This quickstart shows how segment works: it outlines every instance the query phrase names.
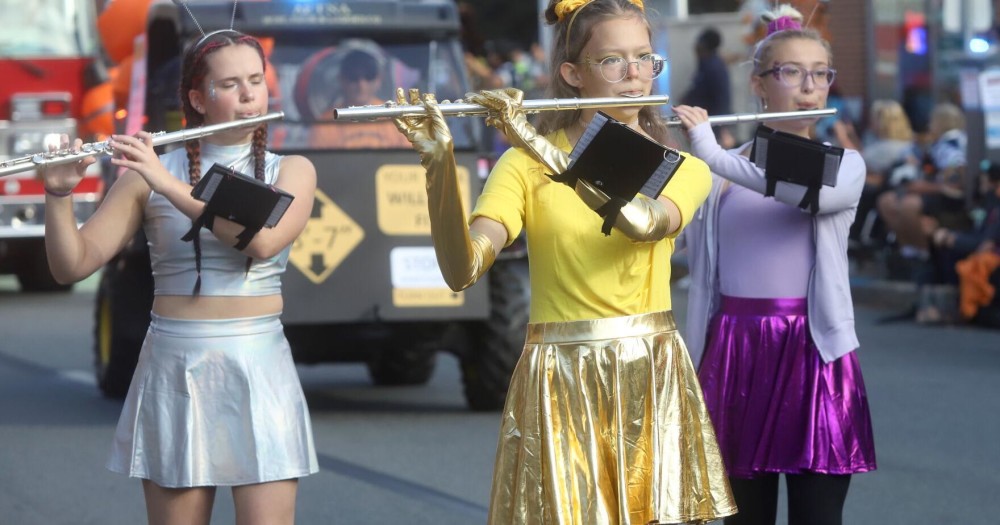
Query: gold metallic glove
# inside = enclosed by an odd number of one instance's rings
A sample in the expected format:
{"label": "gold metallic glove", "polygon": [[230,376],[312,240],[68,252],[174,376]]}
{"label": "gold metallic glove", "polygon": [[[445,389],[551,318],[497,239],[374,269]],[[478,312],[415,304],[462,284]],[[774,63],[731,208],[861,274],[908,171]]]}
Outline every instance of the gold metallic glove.
{"label": "gold metallic glove", "polygon": [[465,98],[466,102],[484,106],[490,110],[485,123],[502,131],[512,146],[524,149],[536,160],[541,163],[553,174],[560,174],[566,171],[569,164],[569,155],[538,134],[534,127],[529,123],[522,107],[523,92],[514,88],[487,90],[476,93],[468,93]]}
{"label": "gold metallic glove", "polygon": [[[671,231],[668,213],[663,203],[658,200],[648,198],[644,195],[639,194],[630,201],[624,204],[616,215],[612,225],[605,224],[604,233],[608,234],[611,226],[617,229],[630,239],[641,242],[656,242],[666,237]],[[607,219],[606,213],[602,213],[602,210],[612,199],[605,193],[584,180],[576,180],[575,189],[577,194],[587,206],[596,211]]]}
{"label": "gold metallic glove", "polygon": [[[410,89],[410,104],[422,104],[426,109],[426,116],[394,118],[396,126],[408,139],[420,155],[422,165],[426,171],[426,186],[432,238],[439,266],[446,282],[453,291],[460,291],[474,284],[493,264],[496,254],[492,243],[486,235],[480,233],[470,234],[459,188],[452,136],[433,94],[420,95],[419,90]],[[397,88],[396,97],[399,104],[407,104],[403,88]]]}

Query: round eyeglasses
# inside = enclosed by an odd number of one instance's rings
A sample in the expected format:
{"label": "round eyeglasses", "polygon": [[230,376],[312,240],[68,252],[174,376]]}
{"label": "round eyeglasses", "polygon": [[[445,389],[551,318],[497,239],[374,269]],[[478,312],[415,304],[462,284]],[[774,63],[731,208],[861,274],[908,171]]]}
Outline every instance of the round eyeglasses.
{"label": "round eyeglasses", "polygon": [[789,64],[785,64],[760,72],[758,76],[763,77],[770,74],[782,84],[787,87],[794,88],[800,87],[805,81],[806,77],[811,77],[814,87],[819,88],[828,88],[833,84],[836,74],[836,70],[832,68],[822,68],[814,70],[809,70],[799,66]]}
{"label": "round eyeglasses", "polygon": [[616,83],[622,81],[628,74],[630,64],[637,64],[639,78],[643,80],[651,80],[657,78],[665,68],[665,59],[659,55],[651,53],[641,56],[638,60],[629,61],[619,56],[609,56],[596,63],[588,57],[583,61],[590,66],[598,66],[602,77],[609,83]]}

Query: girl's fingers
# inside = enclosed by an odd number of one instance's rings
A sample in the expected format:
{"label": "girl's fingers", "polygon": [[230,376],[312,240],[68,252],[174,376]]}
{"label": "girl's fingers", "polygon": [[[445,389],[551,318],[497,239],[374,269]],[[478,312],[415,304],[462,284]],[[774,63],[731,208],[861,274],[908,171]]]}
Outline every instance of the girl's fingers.
{"label": "girl's fingers", "polygon": [[708,120],[708,114],[703,108],[680,105],[673,108],[675,114],[679,117],[685,128],[689,130],[694,127]]}
{"label": "girl's fingers", "polygon": [[138,135],[141,140],[142,140],[143,144],[150,148],[154,147],[153,146],[153,135],[145,131],[141,131]]}

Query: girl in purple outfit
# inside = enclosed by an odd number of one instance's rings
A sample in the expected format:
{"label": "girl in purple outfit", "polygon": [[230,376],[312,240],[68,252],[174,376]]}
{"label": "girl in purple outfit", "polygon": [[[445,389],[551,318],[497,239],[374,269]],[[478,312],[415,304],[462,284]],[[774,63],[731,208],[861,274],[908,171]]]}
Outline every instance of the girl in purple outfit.
{"label": "girl in purple outfit", "polygon": [[[700,359],[699,376],[740,513],[725,519],[726,525],[776,523],[779,475],[786,475],[789,525],[839,525],[852,474],[876,469],[874,447],[867,397],[856,353],[857,339],[848,277],[847,240],[865,181],[865,164],[856,150],[845,150],[835,187],[821,187],[816,214],[799,209],[806,187],[778,181],[773,198],[766,198],[766,175],[748,159],[751,143],[726,152],[717,143],[703,108],[679,106],[673,108],[690,135],[693,153],[707,163],[714,174],[712,192],[684,234],[692,280],[685,338],[696,363]],[[801,14],[785,5],[764,16],[770,31],[755,49],[751,87],[766,113],[824,108],[835,75],[829,45],[814,31],[801,28]],[[815,118],[771,122],[771,128],[808,138]]]}

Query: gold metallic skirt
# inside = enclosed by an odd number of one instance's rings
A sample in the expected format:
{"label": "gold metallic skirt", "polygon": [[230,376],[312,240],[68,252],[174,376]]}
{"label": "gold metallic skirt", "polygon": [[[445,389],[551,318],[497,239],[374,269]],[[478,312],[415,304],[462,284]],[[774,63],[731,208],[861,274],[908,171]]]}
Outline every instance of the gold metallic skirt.
{"label": "gold metallic skirt", "polygon": [[736,513],[715,435],[689,355],[675,326],[671,311],[614,318],[529,325],[525,347],[513,375],[502,416],[489,513],[489,524],[619,525],[701,523]]}

